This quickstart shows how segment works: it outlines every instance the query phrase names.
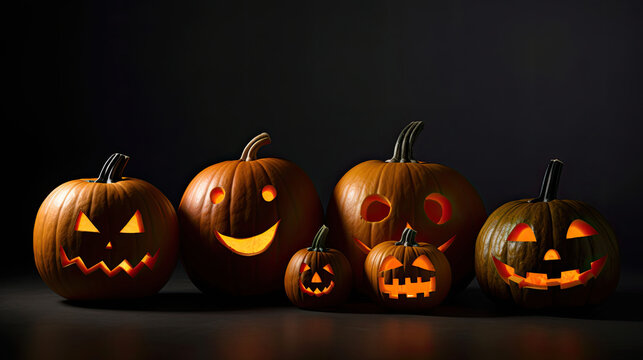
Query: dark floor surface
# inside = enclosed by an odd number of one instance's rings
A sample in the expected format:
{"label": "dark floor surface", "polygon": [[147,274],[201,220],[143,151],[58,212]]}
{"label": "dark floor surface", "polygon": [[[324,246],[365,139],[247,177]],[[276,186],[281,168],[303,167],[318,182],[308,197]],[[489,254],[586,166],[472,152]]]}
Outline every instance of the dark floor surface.
{"label": "dark floor surface", "polygon": [[3,358],[52,359],[81,359],[114,358],[122,359],[203,358],[315,359],[324,358],[440,358],[513,359],[640,358],[643,354],[643,285],[640,276],[624,275],[617,292],[603,306],[581,312],[536,313],[502,309],[485,297],[474,282],[459,296],[427,315],[395,314],[384,312],[368,302],[351,302],[336,312],[319,312],[300,310],[281,300],[258,300],[236,305],[224,304],[200,294],[179,269],[164,289],[155,297],[143,300],[102,304],[80,304],[66,301],[49,290],[38,277],[6,279],[0,283],[0,333]]}

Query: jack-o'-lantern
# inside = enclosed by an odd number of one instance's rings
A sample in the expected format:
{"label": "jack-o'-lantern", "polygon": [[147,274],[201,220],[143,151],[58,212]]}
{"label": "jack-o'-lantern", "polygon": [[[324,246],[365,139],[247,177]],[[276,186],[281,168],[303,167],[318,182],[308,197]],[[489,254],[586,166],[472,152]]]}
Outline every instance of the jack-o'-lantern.
{"label": "jack-o'-lantern", "polygon": [[481,199],[472,185],[460,174],[447,166],[413,160],[412,152],[413,143],[423,126],[422,122],[412,122],[403,129],[396,142],[393,157],[386,161],[372,160],[361,163],[349,170],[336,185],[328,207],[327,222],[332,231],[328,243],[343,252],[352,264],[356,286],[364,290],[363,265],[367,255],[376,244],[398,238],[406,227],[417,231],[418,242],[431,243],[444,252],[451,264],[453,274],[454,290],[464,289],[474,276],[473,266],[475,239],[486,217],[486,213]]}
{"label": "jack-o'-lantern", "polygon": [[129,157],[121,154],[113,154],[106,162],[97,178],[75,180],[64,183],[51,192],[42,204],[37,214],[34,227],[33,244],[35,262],[40,276],[53,291],[68,299],[81,300],[138,297],[154,294],[167,282],[176,264],[178,251],[178,223],[175,211],[171,203],[157,188],[145,181],[128,177],[123,178],[122,174]]}
{"label": "jack-o'-lantern", "polygon": [[436,246],[426,243],[417,243],[415,239],[417,232],[407,227],[402,233],[400,241],[391,241],[383,242],[371,249],[365,261],[364,268],[367,279],[373,294],[377,302],[389,308],[400,310],[425,310],[440,304],[448,294],[451,286],[452,274],[449,262],[444,254]]}
{"label": "jack-o'-lantern", "polygon": [[476,274],[482,290],[492,298],[514,302],[520,306],[533,308],[567,306],[580,306],[600,303],[614,290],[618,282],[620,265],[618,244],[611,228],[604,218],[590,205],[576,200],[560,200],[556,198],[559,180],[563,164],[560,160],[550,160],[538,198],[512,201],[500,207],[489,216],[478,237],[476,247]]}
{"label": "jack-o'-lantern", "polygon": [[178,211],[182,234],[182,257],[185,268],[192,282],[203,292],[233,295],[252,295],[270,293],[282,289],[283,272],[291,256],[309,242],[323,222],[323,210],[314,185],[303,170],[290,161],[276,158],[257,158],[258,149],[271,142],[268,133],[262,133],[251,140],[244,149],[240,160],[226,161],[212,165],[200,172],[189,184],[182,198]]}
{"label": "jack-o'-lantern", "polygon": [[311,247],[302,249],[295,253],[288,264],[284,278],[285,293],[292,303],[300,308],[317,309],[337,306],[346,300],[351,290],[352,277],[350,264],[344,255],[335,249],[326,248],[325,243],[329,229],[324,224],[315,236]]}

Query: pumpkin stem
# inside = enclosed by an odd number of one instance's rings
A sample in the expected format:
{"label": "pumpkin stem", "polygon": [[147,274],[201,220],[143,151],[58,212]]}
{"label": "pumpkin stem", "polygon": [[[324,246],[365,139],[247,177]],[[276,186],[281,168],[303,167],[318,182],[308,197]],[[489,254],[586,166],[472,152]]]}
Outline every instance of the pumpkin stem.
{"label": "pumpkin stem", "polygon": [[385,161],[388,162],[398,162],[400,161],[401,151],[401,146],[406,134],[413,124],[413,121],[405,126],[399,135],[396,141],[394,148],[394,153],[392,158]]}
{"label": "pumpkin stem", "polygon": [[399,162],[407,162],[418,163],[413,157],[412,152],[413,144],[416,138],[423,128],[423,121],[416,121],[413,126],[407,134],[405,140],[402,144],[402,153],[403,155]]}
{"label": "pumpkin stem", "polygon": [[543,180],[539,196],[536,198],[529,201],[530,203],[541,202],[546,202],[557,199],[557,193],[561,174],[564,163],[558,159],[551,159],[546,170]]}
{"label": "pumpkin stem", "polygon": [[247,144],[242,153],[240,160],[245,161],[251,161],[257,159],[257,153],[260,147],[267,145],[271,143],[271,139],[269,133],[263,132],[255,137]]}
{"label": "pumpkin stem", "polygon": [[113,153],[107,160],[104,164],[100,172],[98,178],[93,182],[100,183],[114,183],[122,180],[122,175],[125,167],[129,159],[129,156],[123,154],[117,153]]}
{"label": "pumpkin stem", "polygon": [[397,245],[409,246],[413,247],[418,246],[420,245],[415,241],[415,236],[416,238],[417,231],[414,230],[410,228],[405,228],[401,236],[401,239],[397,242],[394,244]]}
{"label": "pumpkin stem", "polygon": [[309,251],[319,251],[323,252],[327,250],[325,246],[326,239],[329,231],[329,229],[326,225],[322,225],[313,239],[312,246],[306,249]]}
{"label": "pumpkin stem", "polygon": [[402,131],[398,137],[395,145],[393,157],[385,162],[402,162],[400,163],[408,162],[412,162],[416,163],[417,161],[413,159],[412,152],[412,147],[415,139],[423,127],[423,121],[415,121],[408,124]]}

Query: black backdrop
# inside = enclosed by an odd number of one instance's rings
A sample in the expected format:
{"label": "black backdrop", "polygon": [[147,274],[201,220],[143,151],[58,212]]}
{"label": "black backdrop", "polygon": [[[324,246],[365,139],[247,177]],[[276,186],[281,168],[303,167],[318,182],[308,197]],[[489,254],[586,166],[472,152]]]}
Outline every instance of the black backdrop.
{"label": "black backdrop", "polygon": [[639,232],[642,174],[641,155],[643,55],[640,31],[643,11],[640,2],[480,1],[471,2],[401,1],[328,2],[302,1],[286,4],[269,1],[103,1],[47,2],[30,1],[5,8],[5,89],[11,93],[5,100],[5,181],[9,182],[11,221],[4,224],[19,231],[4,241],[3,274],[34,272],[30,235],[39,204],[53,188],[70,179],[95,176],[110,152],[121,152],[132,156],[125,175],[147,180],[159,187],[177,207],[184,188],[197,172],[215,162],[238,158],[246,142],[261,131],[269,131],[274,141],[259,154],[286,158],[299,164],[312,178],[325,206],[339,177],[359,161],[390,157],[397,133],[408,121],[423,120],[426,124],[413,152],[419,160],[439,162],[459,170],[476,186],[489,212],[507,201],[536,195],[548,160],[555,156],[566,162],[559,196],[586,201],[596,207],[611,222],[621,242],[624,268],[641,270],[640,255],[643,247]]}

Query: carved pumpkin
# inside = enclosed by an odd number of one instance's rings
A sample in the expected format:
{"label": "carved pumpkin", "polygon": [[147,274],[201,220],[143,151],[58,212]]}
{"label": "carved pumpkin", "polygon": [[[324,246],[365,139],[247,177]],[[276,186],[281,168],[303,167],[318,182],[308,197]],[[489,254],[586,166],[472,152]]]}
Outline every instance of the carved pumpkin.
{"label": "carved pumpkin", "polygon": [[376,244],[398,238],[407,226],[417,231],[418,241],[433,244],[443,251],[451,263],[455,289],[464,288],[473,278],[474,271],[473,267],[475,239],[486,217],[486,213],[481,199],[471,184],[461,175],[451,168],[435,163],[420,162],[413,159],[412,152],[413,143],[423,126],[422,122],[412,122],[404,128],[397,140],[392,158],[386,161],[373,160],[364,162],[352,168],[338,182],[331,197],[328,209],[327,222],[333,231],[330,235],[329,243],[344,253],[352,264],[355,282],[358,287],[363,287],[363,265],[367,255]]}
{"label": "carved pumpkin", "polygon": [[51,289],[65,298],[77,300],[136,297],[154,294],[167,282],[176,264],[178,248],[178,224],[174,208],[167,198],[154,186],[142,180],[121,177],[129,157],[121,154],[114,154],[107,160],[97,179],[82,179],[66,182],[51,192],[42,204],[37,214],[34,227],[33,244],[35,262],[40,276]]}
{"label": "carved pumpkin", "polygon": [[284,279],[285,293],[292,303],[300,308],[317,309],[337,306],[346,300],[351,290],[352,277],[350,264],[344,255],[336,250],[324,247],[329,229],[324,224],[315,236],[311,247],[300,250],[293,255],[287,267]]}
{"label": "carved pumpkin", "polygon": [[549,162],[539,198],[513,201],[500,207],[489,216],[478,237],[476,247],[476,268],[477,278],[483,291],[491,297],[501,300],[514,302],[523,307],[581,306],[587,304],[596,304],[604,300],[615,288],[618,282],[620,262],[618,245],[612,230],[606,221],[594,208],[583,202],[572,200],[560,200],[556,198],[559,179],[564,164],[558,159]]}
{"label": "carved pumpkin", "polygon": [[431,308],[441,303],[448,294],[451,286],[452,277],[451,268],[445,255],[433,245],[426,243],[417,243],[415,239],[417,232],[408,228],[403,231],[400,241],[396,242],[392,241],[383,242],[372,249],[366,259],[364,266],[366,276],[373,294],[378,303],[389,308],[400,310],[423,310]]}
{"label": "carved pumpkin", "polygon": [[251,295],[268,293],[282,289],[283,272],[292,254],[306,245],[322,224],[323,210],[313,183],[301,169],[290,161],[274,158],[257,159],[257,150],[271,141],[268,133],[262,133],[250,141],[243,152],[240,160],[226,161],[211,166],[200,172],[189,184],[183,196],[178,210],[182,233],[183,264],[190,278],[197,287],[206,293],[221,293],[229,295]]}

